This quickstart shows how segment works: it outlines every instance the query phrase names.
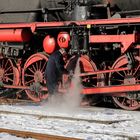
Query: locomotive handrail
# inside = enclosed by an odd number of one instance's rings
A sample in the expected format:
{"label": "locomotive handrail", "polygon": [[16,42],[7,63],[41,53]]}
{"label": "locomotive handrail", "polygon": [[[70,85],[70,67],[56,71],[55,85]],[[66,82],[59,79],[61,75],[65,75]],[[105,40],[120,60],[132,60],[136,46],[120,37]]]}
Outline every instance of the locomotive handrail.
{"label": "locomotive handrail", "polygon": [[100,8],[105,7],[105,8],[109,6],[109,4],[98,4],[94,5],[91,5],[92,8]]}
{"label": "locomotive handrail", "polygon": [[121,11],[116,13],[120,14],[124,14],[125,15],[130,14],[134,15],[132,14],[140,14],[140,10],[132,10],[130,11]]}
{"label": "locomotive handrail", "polygon": [[14,14],[19,13],[25,13],[36,12],[40,12],[44,13],[44,11],[50,12],[53,11],[62,11],[66,9],[64,8],[41,8],[37,9],[25,10],[19,10],[5,11],[0,11],[0,14],[12,14],[16,13]]}

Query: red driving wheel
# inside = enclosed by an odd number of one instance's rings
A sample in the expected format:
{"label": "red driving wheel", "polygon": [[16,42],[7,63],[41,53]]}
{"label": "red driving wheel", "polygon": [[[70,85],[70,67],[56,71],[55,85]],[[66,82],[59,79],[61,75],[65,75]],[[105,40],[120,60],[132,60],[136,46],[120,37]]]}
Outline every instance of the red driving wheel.
{"label": "red driving wheel", "polygon": [[[44,76],[47,63],[48,59],[48,58],[45,54],[41,53],[36,53],[38,54],[35,54],[29,57],[26,62],[23,69],[22,74],[22,82],[24,86],[30,86],[34,85],[37,88],[41,88],[37,86],[39,82],[39,85],[46,87],[46,83],[45,78]],[[43,91],[39,91],[37,92],[29,90],[26,90],[26,93],[30,99],[36,102],[38,102],[47,98],[48,98],[48,96],[47,92]]]}
{"label": "red driving wheel", "polygon": [[[138,65],[134,68],[130,70],[121,71],[117,72],[110,73],[109,76],[109,84],[112,85],[128,85],[132,84],[132,85],[136,84],[140,84],[140,73],[139,75],[140,67],[140,63],[138,62]],[[126,96],[114,96],[112,97],[114,102],[120,107],[127,110],[135,110],[140,108],[140,100],[138,99],[137,98],[138,94],[136,92],[130,93],[125,93]],[[128,63],[128,61],[126,57],[124,56],[122,56],[116,60],[112,67],[112,69],[127,67]],[[133,96],[133,97],[130,96],[134,95]],[[139,60],[135,60],[137,61]]]}
{"label": "red driving wheel", "polygon": [[[76,66],[77,58],[79,59],[80,71],[81,74],[84,73],[92,72],[97,71],[97,68],[95,63],[86,55],[82,55],[78,58],[77,56],[73,56],[68,62],[66,66],[66,67],[69,71],[71,70],[75,71],[74,70]],[[87,86],[87,88],[90,87],[97,87],[102,85],[104,83],[100,82],[99,82],[98,78],[99,79],[104,75],[91,75],[89,76],[82,76],[81,79],[82,86],[86,88]],[[96,104],[100,102],[101,100],[101,96],[95,95],[89,95],[84,97],[89,98],[87,99],[91,100],[95,103],[92,104]],[[65,77],[64,81],[65,80],[63,83],[66,83],[66,79]]]}

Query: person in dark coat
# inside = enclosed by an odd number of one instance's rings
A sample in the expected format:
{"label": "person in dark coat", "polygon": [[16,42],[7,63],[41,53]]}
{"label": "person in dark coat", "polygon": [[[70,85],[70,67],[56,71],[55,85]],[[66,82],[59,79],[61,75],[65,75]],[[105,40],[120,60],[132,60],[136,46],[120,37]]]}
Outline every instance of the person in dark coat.
{"label": "person in dark coat", "polygon": [[52,95],[58,92],[58,88],[59,82],[60,81],[62,80],[62,76],[63,74],[67,74],[68,72],[64,67],[65,63],[63,59],[63,56],[64,58],[67,54],[64,48],[62,48],[58,50],[51,54],[48,60],[45,72],[45,78],[47,82],[48,93],[51,95]]}

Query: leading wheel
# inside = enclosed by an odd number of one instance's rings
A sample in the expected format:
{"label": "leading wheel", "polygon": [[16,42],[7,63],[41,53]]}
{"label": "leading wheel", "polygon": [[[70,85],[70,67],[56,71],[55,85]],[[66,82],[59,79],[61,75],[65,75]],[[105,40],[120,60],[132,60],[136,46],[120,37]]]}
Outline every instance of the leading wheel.
{"label": "leading wheel", "polygon": [[[130,70],[121,71],[117,72],[110,73],[109,76],[109,84],[112,85],[129,85],[140,84],[140,73],[139,75],[140,67],[140,63],[138,62],[138,65],[134,68]],[[135,110],[140,108],[140,100],[137,98],[138,96],[137,92],[133,92],[129,93],[124,93],[122,94],[126,96],[114,96],[112,97],[114,102],[120,107],[127,110]],[[128,63],[128,61],[126,57],[125,56],[121,56],[119,59],[118,58],[114,64],[113,63],[112,69],[123,68],[123,67],[127,67]],[[137,61],[139,60],[135,60]]]}
{"label": "leading wheel", "polygon": [[26,94],[27,94],[29,98],[36,102],[38,102],[47,98],[48,98],[48,96],[47,92],[40,91],[39,88],[40,88],[39,85],[46,87],[46,83],[44,75],[46,67],[47,61],[48,61],[48,57],[42,53],[38,53],[36,54],[35,54],[30,57],[29,57],[24,66],[22,73],[22,82],[24,86],[28,86],[35,87],[36,91],[26,90]]}

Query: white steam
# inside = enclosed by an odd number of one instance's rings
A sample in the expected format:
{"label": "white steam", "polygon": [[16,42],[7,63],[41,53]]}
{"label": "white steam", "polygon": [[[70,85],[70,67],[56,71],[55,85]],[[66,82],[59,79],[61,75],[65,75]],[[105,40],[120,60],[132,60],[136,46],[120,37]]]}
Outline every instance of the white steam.
{"label": "white steam", "polygon": [[45,105],[48,108],[46,109],[51,109],[51,111],[65,111],[70,112],[79,107],[81,100],[81,95],[80,93],[82,88],[81,83],[80,76],[79,78],[80,70],[79,59],[78,59],[74,73],[73,77],[71,81],[72,85],[67,89],[67,93],[62,94],[58,93],[57,93],[51,97],[49,99],[43,106]]}
{"label": "white steam", "polygon": [[79,61],[78,59],[76,66],[73,77],[71,82],[72,84],[70,88],[69,87],[68,92],[69,93],[65,94],[64,99],[64,103],[65,103],[67,107],[74,108],[79,106],[81,101],[81,97],[80,93],[82,88],[81,83],[80,76],[79,78],[80,72],[80,68]]}

